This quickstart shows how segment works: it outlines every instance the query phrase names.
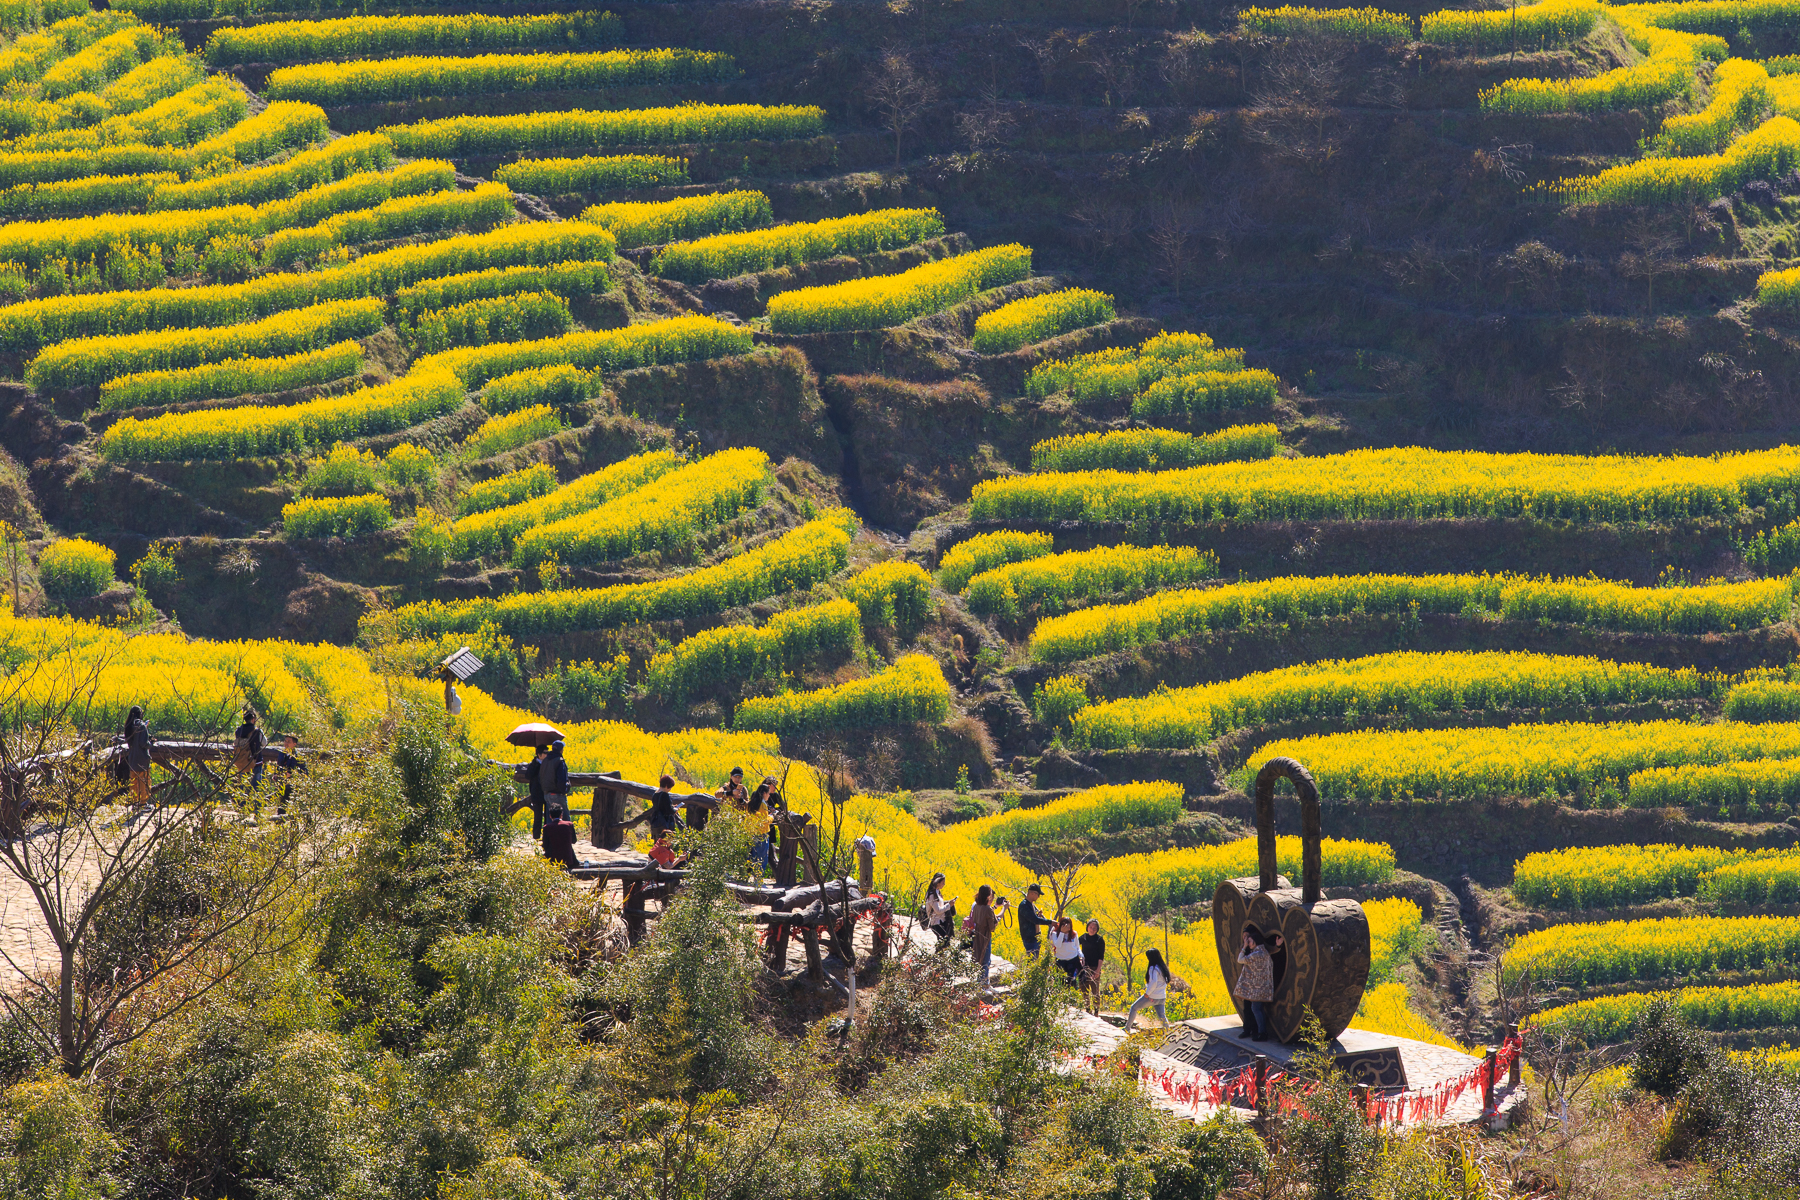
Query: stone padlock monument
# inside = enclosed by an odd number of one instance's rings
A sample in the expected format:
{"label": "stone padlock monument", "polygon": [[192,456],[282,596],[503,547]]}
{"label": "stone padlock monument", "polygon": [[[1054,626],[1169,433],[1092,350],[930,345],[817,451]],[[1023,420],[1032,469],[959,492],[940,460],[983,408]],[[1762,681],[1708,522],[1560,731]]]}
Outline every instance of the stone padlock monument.
{"label": "stone padlock monument", "polygon": [[[1232,990],[1238,975],[1237,957],[1246,927],[1263,936],[1279,931],[1285,940],[1285,954],[1278,959],[1270,1033],[1282,1043],[1295,1041],[1309,1006],[1333,1039],[1347,1028],[1360,1003],[1370,970],[1370,936],[1366,914],[1355,900],[1321,899],[1321,814],[1317,789],[1305,768],[1290,758],[1274,758],[1262,767],[1255,780],[1255,807],[1258,836],[1259,877],[1225,880],[1216,890],[1213,905],[1214,930],[1224,981]],[[1290,779],[1298,792],[1302,809],[1302,887],[1290,888],[1277,875],[1274,786],[1278,777]],[[1248,1002],[1236,1001],[1240,1016],[1249,1024],[1251,1017]]]}

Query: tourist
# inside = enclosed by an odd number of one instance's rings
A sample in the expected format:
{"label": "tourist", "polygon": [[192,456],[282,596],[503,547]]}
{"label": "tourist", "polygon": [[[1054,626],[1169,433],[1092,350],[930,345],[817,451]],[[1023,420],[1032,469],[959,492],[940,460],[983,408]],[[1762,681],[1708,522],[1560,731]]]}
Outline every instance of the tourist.
{"label": "tourist", "polygon": [[649,857],[661,868],[673,868],[677,862],[677,857],[670,842],[670,830],[664,829],[657,833],[655,841],[649,853]]}
{"label": "tourist", "polygon": [[1153,1005],[1163,1024],[1168,1025],[1165,1002],[1169,973],[1159,950],[1153,948],[1146,951],[1146,981],[1144,991],[1132,1004],[1127,1014],[1126,1027],[1128,1033],[1133,1030],[1135,1017],[1142,1008]]}
{"label": "tourist", "polygon": [[560,864],[569,870],[586,865],[576,858],[574,850],[576,835],[575,827],[565,811],[557,808],[552,810],[551,817],[546,823],[543,831],[542,850],[545,857]]}
{"label": "tourist", "polygon": [[978,889],[969,916],[966,921],[966,928],[971,935],[971,954],[978,968],[978,983],[984,991],[990,990],[990,963],[992,948],[992,935],[998,923],[997,915],[989,903],[994,891],[989,885],[983,884]]}
{"label": "tourist", "polygon": [[659,790],[653,794],[650,807],[644,816],[648,818],[648,824],[653,838],[660,832],[672,830],[681,826],[680,820],[675,810],[671,790],[675,781],[668,775],[662,775],[659,780]]}
{"label": "tourist", "polygon": [[1037,909],[1037,903],[1041,896],[1041,887],[1036,883],[1029,885],[1017,910],[1020,937],[1027,959],[1036,959],[1040,954],[1039,928],[1057,929],[1057,922],[1041,916]]}
{"label": "tourist", "polygon": [[528,803],[533,814],[532,835],[535,840],[541,837],[544,819],[545,794],[542,782],[542,766],[548,754],[548,747],[540,745],[534,749],[533,759],[525,766],[525,775],[528,791]]}
{"label": "tourist", "polygon": [[[1055,926],[1048,938],[1058,967],[1063,970],[1071,987],[1079,989],[1083,961],[1081,949],[1072,918],[1064,917]],[[1020,907],[1021,922],[1023,919],[1023,903]]]}
{"label": "tourist", "polygon": [[936,935],[940,947],[949,941],[953,933],[956,904],[956,898],[944,899],[940,893],[946,882],[945,875],[936,872],[931,879],[924,901],[924,917],[927,929]]}
{"label": "tourist", "polygon": [[[772,843],[773,831],[772,811],[765,803],[765,790],[759,787],[757,792],[744,798],[739,806],[743,815],[745,827],[756,838],[750,850],[750,858],[757,867],[757,881],[760,885],[763,874],[771,869],[773,847]],[[740,783],[737,788],[741,796],[743,791]]]}
{"label": "tourist", "polygon": [[1101,993],[1101,976],[1105,953],[1105,940],[1101,933],[1100,926],[1097,920],[1090,919],[1086,924],[1086,931],[1079,940],[1083,960],[1082,979],[1085,997],[1090,1000],[1090,1014],[1097,1016]]}
{"label": "tourist", "polygon": [[722,805],[728,803],[742,810],[747,804],[747,793],[743,782],[744,774],[742,767],[733,767],[726,782],[714,790],[714,796]]}
{"label": "tourist", "polygon": [[[1272,957],[1256,933],[1246,928],[1244,932],[1242,946],[1237,956],[1240,970],[1232,992],[1238,998],[1249,1003],[1253,1022],[1241,1031],[1251,1041],[1265,1041],[1269,1034],[1269,1005],[1273,1000],[1274,977]],[[1278,939],[1272,936],[1270,942]]]}
{"label": "tourist", "polygon": [[152,739],[141,707],[134,705],[129,711],[123,730],[126,753],[126,762],[133,801],[140,806],[148,804],[150,797],[149,787]]}
{"label": "tourist", "polygon": [[284,815],[286,806],[291,797],[292,775],[294,771],[309,773],[308,766],[297,757],[298,737],[292,733],[284,733],[281,738],[283,746],[279,749],[271,749],[265,752],[265,759],[272,763],[279,772],[282,783],[282,793],[277,809],[277,815]]}
{"label": "tourist", "polygon": [[242,710],[243,723],[235,730],[234,747],[234,767],[240,773],[247,771],[251,773],[251,790],[259,788],[264,768],[262,754],[265,744],[265,738],[259,724],[260,717],[252,705],[246,704]]}
{"label": "tourist", "polygon": [[549,753],[540,766],[540,782],[543,792],[543,802],[547,812],[566,813],[569,770],[563,755],[564,743],[561,739],[550,743]]}

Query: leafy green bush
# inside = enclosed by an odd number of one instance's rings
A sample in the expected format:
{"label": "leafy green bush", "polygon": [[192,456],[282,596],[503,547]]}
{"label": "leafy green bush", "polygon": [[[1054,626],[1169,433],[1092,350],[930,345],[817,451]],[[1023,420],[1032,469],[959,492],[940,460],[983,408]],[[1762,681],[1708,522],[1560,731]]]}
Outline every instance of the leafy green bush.
{"label": "leafy green bush", "polygon": [[1075,676],[1058,676],[1038,685],[1034,690],[1032,700],[1033,710],[1040,722],[1060,733],[1066,733],[1075,714],[1089,705],[1085,679]]}
{"label": "leafy green bush", "polygon": [[437,464],[433,455],[427,450],[409,443],[403,443],[390,450],[384,461],[384,468],[390,484],[402,487],[428,484],[436,478]]}
{"label": "leafy green bush", "polygon": [[81,538],[67,538],[53,543],[39,554],[38,568],[41,585],[51,599],[64,603],[96,595],[110,587],[115,577],[116,556],[113,550]]}
{"label": "leafy green bush", "polygon": [[307,498],[285,505],[282,510],[282,525],[289,536],[301,538],[354,537],[385,529],[393,522],[388,498],[378,493],[337,498]]}

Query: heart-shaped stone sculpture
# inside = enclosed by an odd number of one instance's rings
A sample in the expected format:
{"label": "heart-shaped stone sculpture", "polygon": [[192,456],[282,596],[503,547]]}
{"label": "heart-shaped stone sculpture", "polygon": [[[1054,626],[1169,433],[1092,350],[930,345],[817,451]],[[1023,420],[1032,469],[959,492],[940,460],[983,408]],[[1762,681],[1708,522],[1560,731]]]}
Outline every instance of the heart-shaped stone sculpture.
{"label": "heart-shaped stone sculpture", "polygon": [[[1273,758],[1262,767],[1255,782],[1259,877],[1225,880],[1216,890],[1213,907],[1215,937],[1223,975],[1242,1019],[1251,1024],[1250,1004],[1234,995],[1239,967],[1237,957],[1246,928],[1264,937],[1278,931],[1286,943],[1276,962],[1275,998],[1270,1013],[1271,1035],[1285,1044],[1296,1039],[1309,1006],[1331,1039],[1346,1030],[1360,1003],[1370,969],[1370,939],[1367,917],[1358,901],[1321,899],[1321,815],[1317,790],[1306,768],[1289,758]],[[1276,840],[1274,824],[1274,783],[1282,776],[1293,781],[1302,805],[1302,886],[1296,889],[1276,873]]]}

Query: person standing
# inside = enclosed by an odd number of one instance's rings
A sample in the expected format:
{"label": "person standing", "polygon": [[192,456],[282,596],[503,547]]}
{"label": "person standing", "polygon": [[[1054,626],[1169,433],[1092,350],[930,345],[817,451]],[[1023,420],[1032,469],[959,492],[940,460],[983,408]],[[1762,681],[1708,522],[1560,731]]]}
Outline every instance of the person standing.
{"label": "person standing", "polygon": [[266,757],[280,773],[282,792],[276,815],[284,815],[286,806],[291,797],[292,776],[295,771],[305,774],[310,773],[307,765],[297,757],[298,737],[292,733],[284,733],[281,738],[282,748],[266,750]]}
{"label": "person standing", "polygon": [[251,774],[251,791],[259,789],[264,769],[263,754],[265,739],[260,726],[260,716],[251,704],[246,704],[242,710],[242,722],[235,732],[234,741],[234,767],[240,773],[247,771]]}
{"label": "person standing", "polygon": [[955,906],[955,898],[946,900],[941,893],[946,881],[943,873],[934,873],[923,901],[924,917],[927,929],[936,935],[940,946],[949,941],[952,935]]}
{"label": "person standing", "polygon": [[1038,913],[1037,904],[1041,897],[1041,886],[1035,882],[1027,887],[1024,897],[1017,908],[1020,938],[1027,958],[1034,960],[1040,955],[1039,928],[1057,929],[1057,922],[1043,917]]}
{"label": "person standing", "polygon": [[541,838],[544,820],[545,800],[542,772],[544,761],[548,754],[548,746],[539,746],[534,749],[533,759],[525,766],[525,775],[528,791],[528,803],[533,814],[532,833],[534,840]]}
{"label": "person standing", "polygon": [[971,954],[978,967],[978,982],[983,991],[990,990],[990,963],[992,948],[992,935],[998,923],[997,917],[990,903],[994,890],[984,883],[977,891],[969,916],[969,928],[972,935]]}
{"label": "person standing", "polygon": [[[1047,937],[1058,967],[1063,971],[1071,988],[1079,988],[1083,960],[1079,940],[1075,932],[1072,919],[1064,916]],[[1023,904],[1019,909],[1023,917]]]}
{"label": "person standing", "polygon": [[674,782],[672,776],[664,775],[659,778],[659,790],[652,796],[650,809],[645,813],[653,839],[661,832],[670,831],[680,827],[681,822],[673,804],[672,789]]}
{"label": "person standing", "polygon": [[1101,976],[1105,953],[1105,940],[1101,933],[1100,926],[1097,920],[1090,919],[1086,925],[1086,931],[1079,940],[1083,961],[1082,976],[1084,996],[1090,1001],[1090,1014],[1097,1016],[1101,993]]}
{"label": "person standing", "polygon": [[1233,991],[1235,996],[1249,1003],[1253,1023],[1244,1027],[1243,1034],[1253,1041],[1266,1041],[1269,1034],[1269,1006],[1274,1000],[1274,963],[1269,951],[1255,933],[1246,928],[1237,958],[1239,972]]}
{"label": "person standing", "polygon": [[134,705],[130,710],[123,729],[126,752],[126,762],[133,801],[140,806],[147,805],[150,798],[149,788],[152,739],[141,707]]}
{"label": "person standing", "polygon": [[1168,1025],[1165,1003],[1169,973],[1159,950],[1152,948],[1146,951],[1146,980],[1144,992],[1132,1004],[1127,1014],[1126,1027],[1128,1033],[1132,1031],[1136,1014],[1144,1007],[1153,1005],[1164,1026]]}
{"label": "person standing", "polygon": [[543,802],[547,813],[555,812],[566,815],[569,769],[563,756],[564,744],[560,739],[551,743],[548,756],[539,767],[540,781],[543,791]]}

